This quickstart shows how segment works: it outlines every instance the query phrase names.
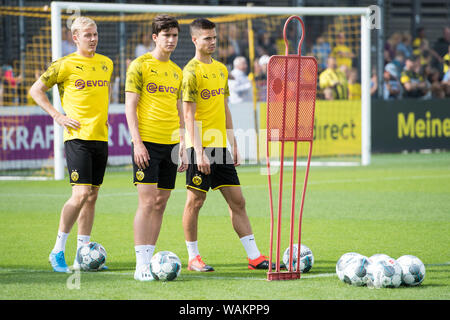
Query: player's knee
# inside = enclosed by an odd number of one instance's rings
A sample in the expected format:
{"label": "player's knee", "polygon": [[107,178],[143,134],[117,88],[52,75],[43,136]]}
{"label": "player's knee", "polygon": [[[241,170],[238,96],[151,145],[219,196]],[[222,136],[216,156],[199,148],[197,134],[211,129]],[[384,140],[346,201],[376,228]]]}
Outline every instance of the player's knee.
{"label": "player's knee", "polygon": [[98,197],[98,190],[92,189],[91,190],[89,193],[87,200],[88,202],[95,203]]}
{"label": "player's knee", "polygon": [[232,210],[235,211],[240,212],[244,212],[245,210],[246,202],[244,197],[239,197],[235,199],[233,199],[233,200],[229,205]]}
{"label": "player's knee", "polygon": [[155,211],[158,212],[164,212],[166,206],[168,201],[169,196],[158,196],[156,199],[154,206]]}
{"label": "player's knee", "polygon": [[90,191],[88,189],[85,189],[81,190],[77,190],[77,192],[74,192],[71,197],[71,201],[75,206],[80,207],[87,201],[90,195]]}
{"label": "player's knee", "polygon": [[196,210],[200,210],[200,209],[203,205],[206,198],[207,197],[199,196],[194,196],[196,197],[191,197],[188,199],[187,206],[192,209]]}

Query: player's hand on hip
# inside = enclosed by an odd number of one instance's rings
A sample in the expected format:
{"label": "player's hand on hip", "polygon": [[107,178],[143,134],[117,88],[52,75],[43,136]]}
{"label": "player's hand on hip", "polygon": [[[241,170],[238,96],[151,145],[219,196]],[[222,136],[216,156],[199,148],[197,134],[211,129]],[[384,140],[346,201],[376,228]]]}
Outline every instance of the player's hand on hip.
{"label": "player's hand on hip", "polygon": [[145,145],[141,142],[142,143],[138,143],[134,144],[134,160],[139,169],[144,169],[148,167],[149,165],[150,158],[149,154]]}
{"label": "player's hand on hip", "polygon": [[64,115],[59,113],[54,119],[57,123],[63,127],[69,134],[71,129],[76,130],[80,129],[80,124],[77,120],[73,119],[70,118]]}

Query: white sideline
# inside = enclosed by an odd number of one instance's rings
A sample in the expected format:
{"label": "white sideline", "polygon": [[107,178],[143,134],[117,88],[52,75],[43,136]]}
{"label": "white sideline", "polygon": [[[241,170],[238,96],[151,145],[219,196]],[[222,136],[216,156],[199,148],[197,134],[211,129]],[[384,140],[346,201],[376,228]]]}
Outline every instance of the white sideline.
{"label": "white sideline", "polygon": [[[260,280],[266,280],[264,273],[264,277],[233,277],[219,276],[207,275],[189,274],[183,273],[182,277],[191,278],[205,279],[226,280],[255,280],[262,281]],[[0,268],[0,273],[55,273],[49,269],[45,270],[41,270],[20,268]],[[87,272],[82,274],[110,275],[131,276],[131,277],[135,274],[132,272],[106,271],[104,272]],[[323,278],[336,276],[336,273],[322,273],[318,274],[302,274],[300,278],[308,279],[319,278]],[[429,264],[425,264],[425,267],[442,266],[450,266],[450,261],[446,262]]]}
{"label": "white sideline", "polygon": [[[252,277],[233,277],[219,276],[207,275],[189,274],[183,273],[182,277],[191,278],[205,279],[226,280],[266,280],[265,276],[260,278]],[[15,269],[13,268],[0,268],[0,273],[55,273],[51,270],[40,270],[20,268]],[[82,274],[108,275],[133,276],[135,273],[131,272],[107,271],[105,272],[87,272]],[[324,273],[322,274],[313,274],[307,275],[302,274],[301,277],[306,279],[310,278],[314,278],[331,277],[337,275],[334,273]],[[70,273],[66,274],[70,276]]]}

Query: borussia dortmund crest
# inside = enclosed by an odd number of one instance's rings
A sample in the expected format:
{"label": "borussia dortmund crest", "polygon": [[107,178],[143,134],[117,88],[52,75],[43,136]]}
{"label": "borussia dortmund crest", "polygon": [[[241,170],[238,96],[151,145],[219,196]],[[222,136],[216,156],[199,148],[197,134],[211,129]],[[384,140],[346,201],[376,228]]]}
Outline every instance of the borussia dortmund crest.
{"label": "borussia dortmund crest", "polygon": [[145,175],[143,171],[142,170],[138,170],[136,173],[136,178],[138,181],[142,181],[144,179]]}
{"label": "borussia dortmund crest", "polygon": [[79,177],[79,175],[77,171],[75,170],[73,170],[71,174],[71,180],[74,182],[78,181]]}
{"label": "borussia dortmund crest", "polygon": [[200,175],[195,175],[192,180],[193,183],[198,186],[201,185],[202,181],[202,179]]}

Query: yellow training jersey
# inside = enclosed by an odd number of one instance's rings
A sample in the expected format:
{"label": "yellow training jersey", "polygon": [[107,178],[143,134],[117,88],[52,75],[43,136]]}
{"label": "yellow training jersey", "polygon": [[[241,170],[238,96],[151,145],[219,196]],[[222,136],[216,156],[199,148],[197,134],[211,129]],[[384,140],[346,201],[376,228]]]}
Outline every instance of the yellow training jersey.
{"label": "yellow training jersey", "polygon": [[64,130],[64,141],[75,139],[87,140],[108,141],[108,116],[109,94],[109,86],[113,69],[113,61],[107,57],[100,54],[96,54],[90,58],[82,56],[77,53],[72,53],[53,62],[40,79],[49,89],[57,83],[63,109],[68,117],[76,120],[80,122],[80,130],[70,130],[69,133]]}
{"label": "yellow training jersey", "polygon": [[140,97],[137,107],[137,116],[139,124],[139,132],[142,140],[144,141],[162,144],[174,144],[179,142],[179,118],[177,106],[177,100],[181,98],[181,93],[182,71],[173,61],[161,61],[153,57],[151,53],[147,53],[135,59],[130,65],[127,72],[125,91],[137,93]]}
{"label": "yellow training jersey", "polygon": [[319,85],[322,90],[326,88],[333,88],[333,93],[334,99],[348,99],[348,85],[347,80],[344,73],[338,70],[339,69],[334,70],[327,67],[319,76]]}
{"label": "yellow training jersey", "polygon": [[346,56],[346,54],[351,54],[352,52],[350,48],[344,45],[338,45],[333,48],[333,49],[330,55],[334,57],[335,57],[338,67],[342,66],[343,65],[347,66],[350,69],[352,66],[352,58]]}
{"label": "yellow training jersey", "polygon": [[[228,79],[228,72],[226,66],[219,62],[213,59],[211,64],[207,64],[203,63],[193,57],[183,69],[183,101],[196,103],[195,121],[199,124],[199,130],[201,130],[202,142],[202,147],[227,147],[226,132],[225,99],[229,96]],[[187,147],[191,147],[192,143],[187,136],[186,143]]]}

